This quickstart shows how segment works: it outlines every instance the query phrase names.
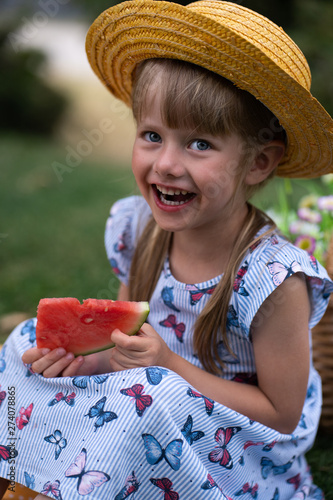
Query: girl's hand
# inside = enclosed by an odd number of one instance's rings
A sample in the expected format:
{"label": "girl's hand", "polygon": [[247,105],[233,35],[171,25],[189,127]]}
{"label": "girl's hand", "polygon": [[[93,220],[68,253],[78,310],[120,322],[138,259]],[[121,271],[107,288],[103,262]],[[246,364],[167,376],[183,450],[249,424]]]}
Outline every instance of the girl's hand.
{"label": "girl's hand", "polygon": [[23,354],[22,359],[23,363],[27,364],[31,364],[31,368],[34,373],[42,374],[45,377],[49,378],[63,376],[73,376],[78,374],[80,368],[84,362],[84,358],[81,356],[75,358],[73,353],[66,352],[65,349],[60,347],[51,351],[52,350],[46,348],[40,349],[35,347],[28,350]]}
{"label": "girl's hand", "polygon": [[155,365],[160,366],[167,367],[168,360],[172,354],[172,352],[164,341],[150,325],[145,323],[141,328],[137,335],[129,336],[125,334],[118,329],[114,330],[111,335],[111,340],[115,343],[115,347],[111,351],[110,363],[112,371],[118,371],[140,367],[146,367]]}
{"label": "girl's hand", "polygon": [[110,372],[110,364],[109,362],[111,349],[85,356],[79,356],[75,358],[73,353],[67,352],[62,347],[51,351],[45,348],[41,349],[35,347],[26,351],[22,357],[22,361],[26,364],[31,364],[31,368],[33,372],[41,374],[47,378],[64,376],[90,375]]}

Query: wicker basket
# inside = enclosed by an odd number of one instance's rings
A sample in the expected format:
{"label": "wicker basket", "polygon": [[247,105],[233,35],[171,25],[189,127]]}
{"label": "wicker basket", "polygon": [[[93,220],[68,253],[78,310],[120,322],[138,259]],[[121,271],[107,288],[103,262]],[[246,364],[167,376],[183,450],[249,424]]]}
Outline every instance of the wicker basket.
{"label": "wicker basket", "polygon": [[[314,365],[320,374],[322,379],[323,395],[323,403],[322,414],[320,424],[322,429],[333,434],[333,293],[330,298],[329,304],[326,312],[322,319],[312,332],[313,342],[313,355]],[[332,237],[327,257],[326,268],[331,278],[333,279],[333,237]]]}

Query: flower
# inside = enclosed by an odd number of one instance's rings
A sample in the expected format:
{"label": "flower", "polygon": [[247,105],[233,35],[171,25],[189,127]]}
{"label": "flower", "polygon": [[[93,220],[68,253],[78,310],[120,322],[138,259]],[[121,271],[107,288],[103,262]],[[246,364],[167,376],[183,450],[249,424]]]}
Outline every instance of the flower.
{"label": "flower", "polygon": [[[322,184],[322,188],[316,187],[317,194],[309,194],[303,197],[300,201],[296,212],[290,208],[287,199],[287,194],[291,194],[291,185],[287,184],[284,190],[280,190],[280,198],[279,203],[281,207],[279,213],[276,209],[272,211],[273,219],[277,222],[281,230],[296,246],[301,248],[319,260],[324,266],[326,262],[328,248],[333,235],[333,195],[327,194],[327,186],[332,193],[333,183],[333,174],[329,174],[321,178]],[[277,211],[278,217],[273,217]],[[282,222],[281,226],[279,222]]]}
{"label": "flower", "polygon": [[295,245],[296,246],[306,251],[310,254],[313,254],[316,247],[316,239],[311,236],[302,235],[297,237],[294,243]]}
{"label": "flower", "polygon": [[325,196],[318,198],[317,202],[319,210],[326,210],[332,212],[333,212],[333,195],[328,195],[330,196]]}

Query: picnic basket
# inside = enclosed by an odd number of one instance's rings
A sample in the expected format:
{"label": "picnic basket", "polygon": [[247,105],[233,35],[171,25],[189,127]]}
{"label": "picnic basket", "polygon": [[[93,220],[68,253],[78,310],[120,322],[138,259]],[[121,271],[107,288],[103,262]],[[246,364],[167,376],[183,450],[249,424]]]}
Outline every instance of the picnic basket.
{"label": "picnic basket", "polygon": [[[313,357],[314,365],[320,374],[322,379],[323,403],[320,425],[322,429],[333,434],[333,293],[329,300],[329,304],[325,314],[321,320],[312,331],[313,347]],[[332,235],[328,250],[326,262],[326,268],[329,275],[333,280],[333,237]]]}

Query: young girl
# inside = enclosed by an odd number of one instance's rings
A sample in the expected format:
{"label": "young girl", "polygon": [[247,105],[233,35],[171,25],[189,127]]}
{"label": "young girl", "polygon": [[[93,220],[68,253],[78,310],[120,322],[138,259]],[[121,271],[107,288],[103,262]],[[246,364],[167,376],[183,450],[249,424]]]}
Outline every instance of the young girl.
{"label": "young girl", "polygon": [[35,319],[22,324],[11,334],[2,353],[1,386],[13,394],[17,416],[15,429],[8,433],[6,403],[1,408],[1,441],[2,447],[1,476],[26,484],[39,493],[36,498],[77,498],[81,495],[99,499],[216,499],[255,498],[259,500],[322,499],[322,491],[313,484],[304,455],[314,442],[321,410],[321,381],[311,361],[311,329],[323,316],[333,285],[318,261],[286,240],[267,216],[249,203],[250,196],[274,174],[290,177],[315,177],[331,171],[333,121],[309,92],[310,75],[304,56],[280,28],[248,9],[226,2],[200,1],[185,7],[162,1],[127,1],[104,12],[91,27],[87,39],[88,58],[94,70],[115,96],[132,106],[137,125],[132,166],[142,197],[134,196],[115,203],[107,224],[105,241],[108,257],[121,282],[119,300],[150,300],[149,322],[132,338],[117,330],[110,332],[115,348],[78,359],[61,349],[50,352],[33,347]]}

